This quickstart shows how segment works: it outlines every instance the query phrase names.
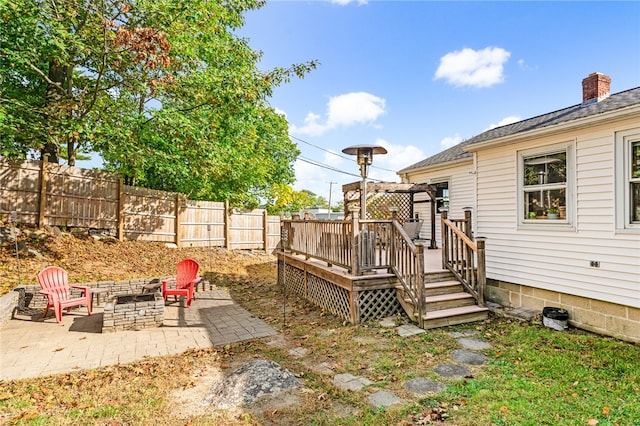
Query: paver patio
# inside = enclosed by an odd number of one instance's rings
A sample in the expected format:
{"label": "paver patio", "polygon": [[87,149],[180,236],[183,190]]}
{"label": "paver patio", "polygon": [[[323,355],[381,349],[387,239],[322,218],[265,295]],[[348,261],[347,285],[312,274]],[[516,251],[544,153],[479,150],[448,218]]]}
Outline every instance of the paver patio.
{"label": "paver patio", "polygon": [[216,347],[235,342],[271,336],[277,334],[273,328],[234,302],[227,291],[218,289],[199,293],[189,309],[182,300],[165,305],[165,318],[162,327],[102,334],[102,307],[94,306],[93,314],[89,317],[84,308],[64,314],[62,324],[57,324],[54,317],[50,316],[44,321],[20,314],[0,327],[0,380],[20,379],[101,367],[140,360],[147,356],[157,356],[178,354],[190,349]]}

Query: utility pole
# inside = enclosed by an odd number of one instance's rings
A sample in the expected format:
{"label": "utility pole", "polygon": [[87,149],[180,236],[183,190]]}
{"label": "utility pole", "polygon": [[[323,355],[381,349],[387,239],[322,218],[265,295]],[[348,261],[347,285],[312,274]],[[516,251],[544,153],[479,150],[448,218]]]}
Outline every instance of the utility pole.
{"label": "utility pole", "polygon": [[333,184],[337,184],[337,182],[330,181],[329,184],[330,184],[330,188],[328,202],[329,206],[328,210],[328,220],[332,219],[331,218],[332,209],[331,205],[332,193],[332,186]]}

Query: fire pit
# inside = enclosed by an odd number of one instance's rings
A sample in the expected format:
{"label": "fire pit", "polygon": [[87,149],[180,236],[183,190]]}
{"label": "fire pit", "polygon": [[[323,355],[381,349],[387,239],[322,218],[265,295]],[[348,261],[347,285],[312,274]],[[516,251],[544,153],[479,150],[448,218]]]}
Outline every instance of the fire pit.
{"label": "fire pit", "polygon": [[164,301],[159,292],[154,293],[136,294],[114,296],[105,306],[103,316],[103,325],[102,332],[113,332],[123,330],[140,330],[145,328],[158,327],[162,326],[164,318]]}

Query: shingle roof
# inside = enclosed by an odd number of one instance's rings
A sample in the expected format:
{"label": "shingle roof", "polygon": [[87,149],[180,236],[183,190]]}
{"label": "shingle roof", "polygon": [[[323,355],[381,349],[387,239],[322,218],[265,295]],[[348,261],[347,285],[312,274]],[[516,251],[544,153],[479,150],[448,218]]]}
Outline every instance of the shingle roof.
{"label": "shingle roof", "polygon": [[583,103],[507,125],[488,130],[482,133],[401,170],[399,173],[404,173],[411,170],[464,159],[472,156],[472,153],[464,152],[463,148],[469,145],[533,130],[552,126],[583,118],[589,117],[640,104],[640,87],[613,94],[598,102],[591,102]]}

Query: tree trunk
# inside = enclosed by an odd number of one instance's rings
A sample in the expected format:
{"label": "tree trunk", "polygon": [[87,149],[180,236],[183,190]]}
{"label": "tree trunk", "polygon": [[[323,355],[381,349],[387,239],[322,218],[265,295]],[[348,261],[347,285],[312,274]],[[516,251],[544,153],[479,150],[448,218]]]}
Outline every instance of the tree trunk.
{"label": "tree trunk", "polygon": [[56,130],[60,130],[59,125],[60,121],[68,116],[69,112],[65,106],[65,102],[69,96],[68,90],[69,84],[70,70],[69,66],[59,64],[56,60],[49,63],[48,76],[50,82],[48,83],[45,98],[45,103],[48,112],[45,118],[49,124],[49,128],[54,131],[51,134],[51,139],[47,140],[41,150],[41,157],[49,153],[49,162],[59,164],[60,145],[59,134]]}

